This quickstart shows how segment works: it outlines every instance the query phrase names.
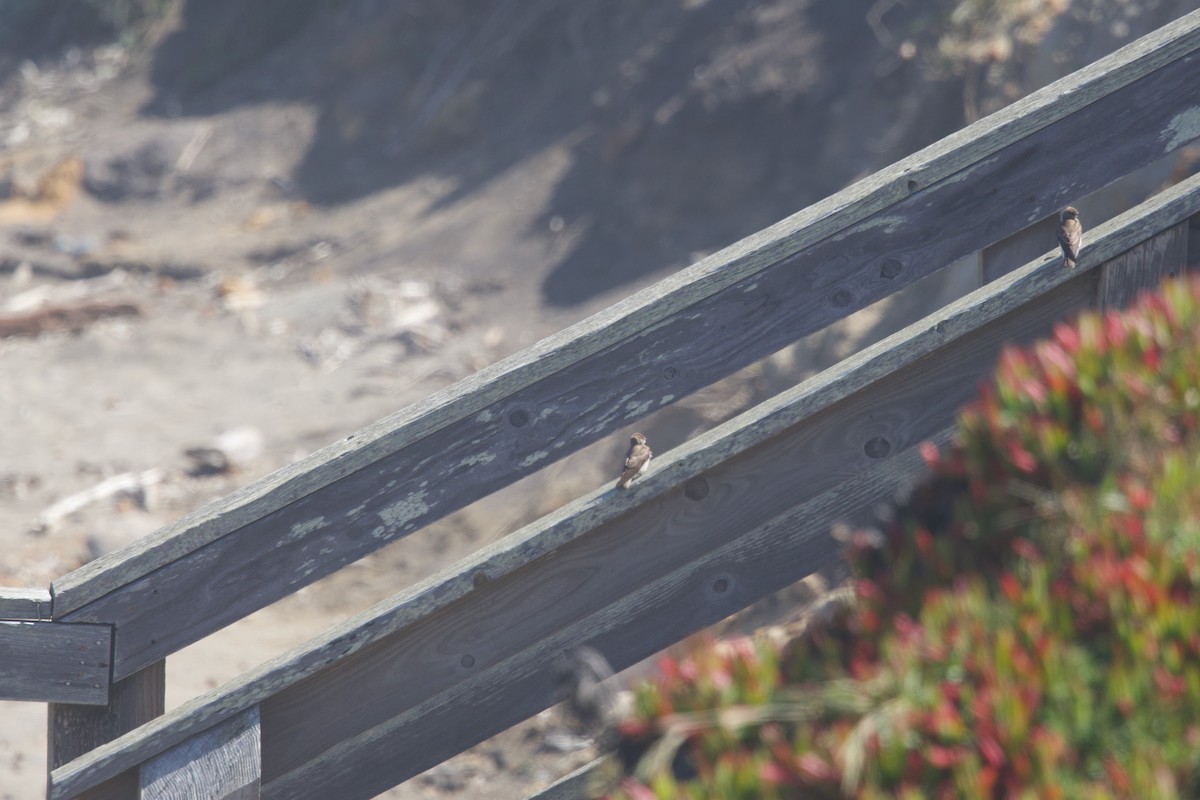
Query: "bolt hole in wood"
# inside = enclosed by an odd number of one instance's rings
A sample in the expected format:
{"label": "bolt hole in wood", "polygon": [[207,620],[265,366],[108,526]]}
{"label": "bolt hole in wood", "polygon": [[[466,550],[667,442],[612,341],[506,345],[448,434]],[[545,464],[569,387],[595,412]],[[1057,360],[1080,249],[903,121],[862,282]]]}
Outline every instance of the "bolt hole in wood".
{"label": "bolt hole in wood", "polygon": [[672,380],[676,377],[678,373],[676,368],[671,366],[667,366],[663,371],[663,375],[666,380]]}
{"label": "bolt hole in wood", "polygon": [[694,501],[699,501],[707,497],[710,491],[709,485],[706,479],[702,477],[693,477],[686,482],[684,491],[687,498]]}
{"label": "bolt hole in wood", "polygon": [[886,457],[890,452],[892,447],[890,442],[886,437],[878,436],[867,441],[864,447],[864,451],[869,458],[878,459]]}
{"label": "bolt hole in wood", "polygon": [[722,594],[728,591],[731,584],[731,580],[725,576],[715,578],[711,585],[712,591],[718,594]]}
{"label": "bolt hole in wood", "polygon": [[882,266],[880,275],[883,279],[892,280],[896,278],[902,271],[902,265],[897,259],[888,259]]}
{"label": "bolt hole in wood", "polygon": [[517,409],[510,412],[509,417],[508,417],[510,424],[517,428],[523,427],[529,423],[530,419],[529,413],[523,409]]}
{"label": "bolt hole in wood", "polygon": [[468,669],[473,667],[476,663],[476,659],[471,655],[467,654],[468,655],[463,655],[460,661],[461,666]]}

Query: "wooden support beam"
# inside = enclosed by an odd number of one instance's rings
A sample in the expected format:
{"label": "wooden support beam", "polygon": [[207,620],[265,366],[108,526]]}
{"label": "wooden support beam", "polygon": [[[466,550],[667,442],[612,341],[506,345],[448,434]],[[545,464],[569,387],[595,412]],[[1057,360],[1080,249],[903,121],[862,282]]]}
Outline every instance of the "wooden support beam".
{"label": "wooden support beam", "polygon": [[261,759],[259,708],[253,707],[187,740],[145,763],[141,768],[141,800],[259,800]]}
{"label": "wooden support beam", "polygon": [[[1060,206],[1200,135],[1200,92],[1194,79],[1200,44],[1199,11],[857,185],[410,409],[379,423],[188,518],[55,582],[55,614],[69,620],[111,622],[119,627],[113,674],[120,678],[377,549],[813,332],[1056,210]],[[1080,166],[1068,179],[1047,184],[1046,176],[1066,162]],[[1096,149],[1088,133],[1103,128],[1107,146]],[[225,592],[229,585],[256,587],[254,592]]]}
{"label": "wooden support beam", "polygon": [[1188,223],[1185,221],[1151,238],[1104,264],[1098,289],[1098,301],[1103,308],[1122,309],[1133,303],[1142,292],[1157,288],[1165,278],[1180,275],[1187,269],[1188,237]]}
{"label": "wooden support beam", "polygon": [[112,630],[110,626],[91,624],[66,624],[47,622],[0,621],[0,699],[42,702],[60,702],[103,706],[109,698]]}
{"label": "wooden support beam", "polygon": [[0,587],[0,620],[50,621],[51,617],[51,594],[49,590],[43,589],[14,588]]}
{"label": "wooden support beam", "polygon": [[[51,772],[163,714],[165,706],[165,661],[161,661],[113,684],[107,706],[99,707],[53,703],[49,706],[48,725],[48,766]],[[134,772],[115,775],[63,796],[83,800],[138,800],[138,775]]]}

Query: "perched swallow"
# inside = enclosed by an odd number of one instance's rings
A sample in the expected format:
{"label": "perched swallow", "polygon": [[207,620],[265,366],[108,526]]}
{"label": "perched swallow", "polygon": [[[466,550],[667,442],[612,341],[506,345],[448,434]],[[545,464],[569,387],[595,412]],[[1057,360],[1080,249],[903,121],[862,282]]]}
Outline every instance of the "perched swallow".
{"label": "perched swallow", "polygon": [[1060,212],[1060,225],[1057,231],[1057,237],[1063,252],[1064,266],[1069,269],[1073,269],[1076,265],[1079,252],[1082,246],[1082,227],[1079,217],[1079,212],[1073,207],[1067,207]]}
{"label": "perched swallow", "polygon": [[645,472],[651,460],[652,453],[646,442],[646,437],[640,433],[635,433],[631,438],[630,446],[625,459],[623,471],[617,483],[617,488],[626,489],[636,477]]}

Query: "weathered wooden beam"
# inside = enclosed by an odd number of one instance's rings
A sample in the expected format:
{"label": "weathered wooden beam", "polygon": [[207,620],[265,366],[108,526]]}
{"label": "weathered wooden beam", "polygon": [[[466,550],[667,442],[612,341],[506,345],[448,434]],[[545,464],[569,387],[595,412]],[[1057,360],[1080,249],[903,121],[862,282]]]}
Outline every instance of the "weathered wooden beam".
{"label": "weathered wooden beam", "polygon": [[1188,223],[1185,221],[1138,245],[1104,264],[1101,270],[1101,278],[1098,290],[1098,299],[1101,307],[1119,309],[1127,307],[1144,291],[1157,288],[1165,278],[1182,274],[1187,268],[1188,242]]}
{"label": "weathered wooden beam", "polygon": [[[881,460],[885,465],[945,421],[973,389],[1001,341],[1028,336],[1094,301],[1098,275],[1094,268],[1200,210],[1200,175],[1097,228],[1075,271],[1062,270],[1053,254],[968,295],[816,377],[657,459],[654,471],[630,492],[597,491],[289,653],[53,774],[53,797],[68,797],[70,790],[118,775],[168,747],[254,705],[263,703],[264,777],[269,782],[294,771],[288,737],[300,737],[294,752],[314,757],[361,731],[422,706],[452,717],[460,712],[455,702],[428,699],[459,680],[505,694],[509,685],[487,669],[506,660],[497,650],[520,647],[532,624],[554,631],[564,615],[585,615],[616,595],[636,596],[649,576],[690,564],[721,573],[708,585],[707,606],[689,596],[677,621],[664,612],[649,619],[669,636],[707,613],[732,613],[721,601],[731,586],[722,543],[763,515],[822,491],[836,493],[842,503],[865,502],[844,479]],[[728,596],[741,603],[743,590],[768,591],[773,581],[747,575]],[[620,619],[625,638],[643,641],[642,622]],[[297,722],[304,712],[324,715],[320,727]],[[812,562],[778,564],[790,575]],[[462,731],[480,727],[477,719],[462,722]]]}
{"label": "weathered wooden beam", "polygon": [[[278,774],[271,767],[271,719],[264,715],[264,797],[303,800],[321,797],[334,787],[342,798],[367,798],[444,760],[443,753],[483,740],[482,728],[501,730],[558,700],[552,687],[557,659],[584,641],[602,651],[615,668],[622,668],[831,562],[837,555],[837,545],[827,534],[832,522],[888,497],[898,484],[911,480],[925,469],[916,452],[910,449],[773,519],[632,593],[611,598],[611,602],[589,608],[535,644],[493,661],[484,654],[469,677],[452,656],[447,665],[460,675],[441,692],[426,697],[406,696],[411,705],[389,719],[377,718],[306,764],[290,757],[292,747],[314,744],[289,737],[278,743],[290,769]],[[562,570],[574,569],[596,582],[594,571],[576,561]],[[454,643],[486,654],[488,642]],[[387,752],[403,752],[405,757],[386,764]],[[559,585],[555,593],[564,598],[570,589]],[[438,636],[425,629],[428,645]],[[449,638],[459,638],[464,631],[459,627]]]}
{"label": "weathered wooden beam", "polygon": [[0,620],[50,621],[51,615],[51,594],[49,590],[41,589],[0,587]]}
{"label": "weathered wooden beam", "polygon": [[259,800],[260,793],[261,745],[258,707],[253,707],[187,740],[145,763],[141,768],[141,794],[139,800]]}
{"label": "weathered wooden beam", "polygon": [[66,624],[26,621],[0,621],[0,699],[42,702],[64,702],[95,705],[107,703],[110,680],[112,630],[110,626],[93,624]]}
{"label": "weathered wooden beam", "polygon": [[[99,560],[55,583],[55,617],[118,624],[114,675],[126,675],[342,566],[810,333],[1015,230],[1200,134],[1200,86],[1193,78],[1200,60],[1199,13],[1040,93],[1014,116],[1008,108],[814,209],[786,221],[437,396],[106,559]],[[1066,180],[1046,181],[1064,162],[1078,167]],[[1089,132],[1104,128],[1107,146],[1095,149]],[[255,592],[225,593],[229,585],[255,586]],[[1160,66],[1143,72],[1150,58]]]}
{"label": "weathered wooden beam", "polygon": [[[48,767],[51,772],[163,714],[165,704],[165,661],[153,665],[131,676],[112,684],[107,705],[102,707],[53,703],[49,706],[48,723]],[[116,773],[63,796],[81,800],[138,800],[138,783],[136,770],[124,774]]]}

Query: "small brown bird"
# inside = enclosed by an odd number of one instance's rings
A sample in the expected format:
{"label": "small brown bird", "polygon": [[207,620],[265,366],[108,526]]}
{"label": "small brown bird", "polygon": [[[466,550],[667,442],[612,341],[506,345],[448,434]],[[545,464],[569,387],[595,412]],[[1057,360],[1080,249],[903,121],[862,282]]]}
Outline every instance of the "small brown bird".
{"label": "small brown bird", "polygon": [[652,452],[646,443],[646,437],[640,433],[636,433],[631,437],[630,446],[625,459],[623,471],[617,483],[617,488],[626,489],[634,479],[644,473],[650,463]]}
{"label": "small brown bird", "polygon": [[1060,225],[1057,231],[1057,237],[1063,252],[1064,266],[1069,269],[1075,268],[1079,252],[1082,246],[1082,227],[1079,217],[1079,212],[1073,207],[1067,207],[1060,212]]}

